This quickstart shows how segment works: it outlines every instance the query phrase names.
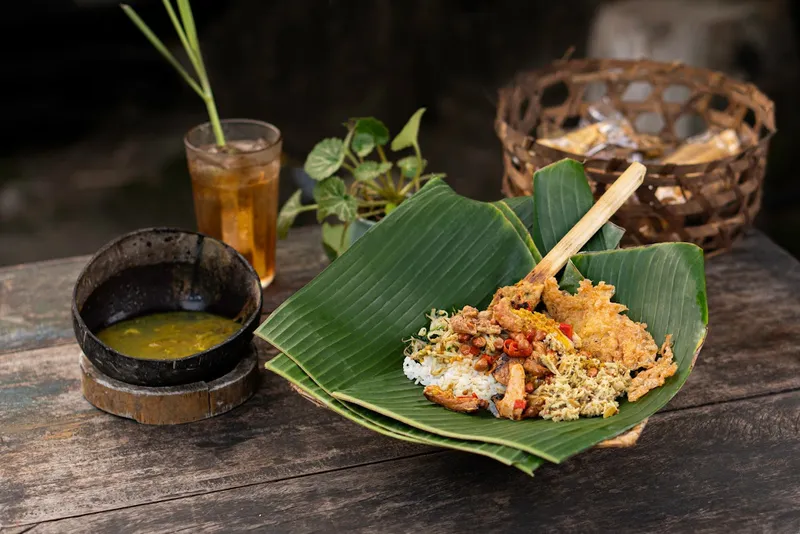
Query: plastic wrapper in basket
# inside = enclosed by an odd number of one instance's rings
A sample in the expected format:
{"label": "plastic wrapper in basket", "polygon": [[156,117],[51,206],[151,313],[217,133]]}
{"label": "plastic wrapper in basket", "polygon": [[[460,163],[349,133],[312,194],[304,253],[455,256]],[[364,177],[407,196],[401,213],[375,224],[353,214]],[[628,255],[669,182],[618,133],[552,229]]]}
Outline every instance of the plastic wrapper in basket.
{"label": "plastic wrapper in basket", "polygon": [[[727,249],[752,221],[760,208],[769,139],[775,132],[774,106],[771,100],[753,85],[736,81],[720,73],[679,64],[640,60],[583,59],[557,62],[544,69],[519,75],[513,84],[501,90],[495,127],[503,147],[504,172],[503,191],[508,196],[530,195],[532,191],[532,175],[535,170],[567,157],[582,161],[596,196],[600,196],[629,164],[629,156],[621,157],[613,151],[599,151],[591,155],[570,153],[552,142],[540,143],[536,141],[563,136],[580,125],[593,122],[591,115],[599,102],[621,114],[626,122],[652,139],[654,135],[663,142],[664,156],[646,162],[648,173],[644,183],[628,203],[616,213],[614,221],[626,229],[625,245],[633,245],[669,241],[693,242],[709,252]],[[720,152],[719,157],[692,159],[691,155],[710,143],[726,141],[735,136],[735,153]],[[698,139],[685,139],[685,132],[690,125],[698,126],[705,136]]]}

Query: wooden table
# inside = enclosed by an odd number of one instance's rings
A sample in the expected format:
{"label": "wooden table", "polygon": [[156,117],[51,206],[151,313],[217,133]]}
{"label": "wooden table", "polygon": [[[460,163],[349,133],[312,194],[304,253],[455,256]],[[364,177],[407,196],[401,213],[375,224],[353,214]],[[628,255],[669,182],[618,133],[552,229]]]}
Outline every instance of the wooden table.
{"label": "wooden table", "polygon": [[[6,533],[199,531],[342,532],[365,530],[380,532],[686,531],[800,532],[800,264],[759,233],[751,233],[732,252],[708,260],[710,334],[689,382],[664,411],[652,417],[637,447],[588,451],[560,465],[545,465],[532,479],[496,462],[472,455],[409,444],[374,434],[297,396],[281,378],[265,372],[259,394],[238,409],[208,421],[171,427],[146,426],[97,411],[81,397],[77,347],[73,338],[68,306],[75,277],[88,258],[82,257],[0,269],[0,532]],[[293,231],[290,241],[280,243],[278,279],[266,292],[265,313],[270,311],[319,272],[325,263],[316,228]],[[261,343],[262,360],[275,353]]]}

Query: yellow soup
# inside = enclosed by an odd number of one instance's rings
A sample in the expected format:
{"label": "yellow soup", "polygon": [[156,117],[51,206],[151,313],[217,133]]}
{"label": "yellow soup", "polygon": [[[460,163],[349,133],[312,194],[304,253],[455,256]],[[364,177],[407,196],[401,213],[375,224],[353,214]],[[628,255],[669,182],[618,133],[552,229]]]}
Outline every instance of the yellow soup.
{"label": "yellow soup", "polygon": [[176,312],[156,313],[122,321],[106,328],[99,332],[98,337],[103,343],[125,355],[143,359],[164,360],[178,359],[201,352],[221,343],[230,337],[242,327],[231,319],[204,312],[188,311],[174,311]]}

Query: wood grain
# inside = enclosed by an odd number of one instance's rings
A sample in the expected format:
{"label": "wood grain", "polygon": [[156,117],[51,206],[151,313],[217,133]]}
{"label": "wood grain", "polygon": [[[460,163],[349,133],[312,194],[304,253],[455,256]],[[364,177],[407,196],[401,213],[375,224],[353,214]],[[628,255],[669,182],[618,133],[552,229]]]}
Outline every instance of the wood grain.
{"label": "wood grain", "polygon": [[440,453],[236,489],[38,525],[33,532],[148,532],[183,530],[191,532],[231,532],[254,530],[273,532],[532,532],[794,532],[800,531],[800,486],[796,477],[800,467],[797,445],[800,440],[800,391],[792,393],[715,405],[654,416],[638,447],[622,450],[596,450],[579,456],[563,465],[542,467],[532,479],[488,460],[461,453]]}
{"label": "wood grain", "polygon": [[[0,354],[45,347],[69,342],[74,339],[70,313],[72,291],[78,275],[90,258],[85,256],[4,268],[0,268]],[[264,313],[270,312],[322,270],[327,263],[320,241],[319,226],[292,229],[292,239],[279,241],[276,260],[277,270],[276,278],[265,292]]]}
{"label": "wood grain", "polygon": [[0,269],[0,354],[65,342],[72,339],[73,335],[70,312],[72,289],[79,273],[89,258],[80,257],[5,268]]}
{"label": "wood grain", "polygon": [[[434,450],[380,436],[326,410],[315,407],[297,395],[276,375],[262,371],[262,386],[256,395],[243,405],[221,416],[190,424],[170,426],[143,425],[96,410],[81,397],[77,345],[66,345],[21,353],[18,358],[0,358],[0,526],[11,526],[218,490],[428,452]],[[269,356],[260,343],[262,363]]]}
{"label": "wood grain", "polygon": [[[5,288],[1,303],[15,302],[18,308],[1,308],[7,316],[22,317],[28,322],[12,336],[0,329],[0,352],[4,342],[37,349],[0,353],[0,526],[27,524],[215,492],[225,496],[234,488],[390,460],[429,454],[433,449],[405,444],[373,434],[303,400],[275,375],[264,374],[261,391],[243,406],[212,420],[174,427],[147,427],[97,411],[80,397],[77,345],[68,343],[72,335],[68,308],[60,309],[57,300],[72,293],[67,267],[71,261],[74,274],[85,260],[67,260],[33,265],[36,276],[25,273],[29,267],[0,270],[0,280],[16,280]],[[759,233],[751,234],[731,252],[708,261],[708,282],[711,316],[709,338],[691,378],[667,409],[680,411],[658,417],[678,422],[687,408],[800,388],[800,320],[800,265]],[[267,313],[318,273],[325,264],[317,230],[301,229],[279,247],[278,276],[264,296]],[[380,464],[403,466],[387,479],[402,484],[402,471],[433,469],[440,492],[450,485],[448,467],[478,470],[488,477],[514,478],[510,471],[476,458],[448,453],[441,466],[430,458]],[[610,450],[588,453],[559,469],[567,473],[586,458],[635,458],[642,464],[665,462],[658,449],[638,455],[657,426],[652,418],[639,444],[630,451]],[[387,484],[379,469],[369,472],[359,488],[364,499]],[[718,452],[733,462],[747,462],[752,451],[746,447],[729,452],[722,443]],[[333,487],[304,496],[322,502],[335,502],[342,490]],[[662,431],[684,447],[695,450],[697,436]],[[61,280],[60,285],[43,285],[34,293],[18,280]],[[618,470],[606,469],[606,475],[625,488],[629,482]],[[299,513],[295,505],[279,495],[277,501],[289,515]],[[661,489],[660,473],[641,474],[644,481]],[[37,317],[41,317],[48,304],[53,311],[42,320],[46,328],[37,330]],[[652,506],[661,501],[659,494],[650,492],[645,502]],[[672,467],[688,478],[695,466],[681,470],[680,465]],[[260,345],[262,361],[273,353]],[[456,495],[459,482],[456,476],[449,491]],[[421,506],[417,500],[407,500],[408,506]],[[423,510],[439,505],[422,503]],[[691,485],[690,477],[680,484]]]}

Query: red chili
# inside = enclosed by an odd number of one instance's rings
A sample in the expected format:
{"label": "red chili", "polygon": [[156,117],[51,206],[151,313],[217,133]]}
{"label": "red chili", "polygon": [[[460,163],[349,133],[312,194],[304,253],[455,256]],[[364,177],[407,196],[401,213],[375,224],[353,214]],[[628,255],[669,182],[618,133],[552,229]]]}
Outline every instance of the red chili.
{"label": "red chili", "polygon": [[533,343],[535,339],[535,330],[526,334],[526,339],[529,343]]}
{"label": "red chili", "polygon": [[521,399],[517,399],[514,403],[514,410],[521,410],[525,409],[527,403],[525,400]]}
{"label": "red chili", "polygon": [[520,358],[526,357],[530,355],[532,351],[529,347],[525,350],[520,349],[519,345],[516,341],[511,339],[505,340],[503,350],[509,357]]}
{"label": "red chili", "polygon": [[567,323],[560,323],[559,328],[565,336],[566,336],[571,340],[572,340],[574,332],[572,325],[571,325]]}
{"label": "red chili", "polygon": [[480,348],[474,346],[470,346],[469,353],[472,355],[476,356],[480,354],[481,352]]}

